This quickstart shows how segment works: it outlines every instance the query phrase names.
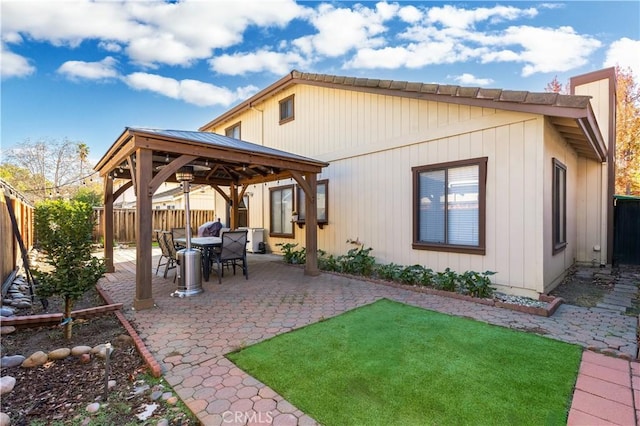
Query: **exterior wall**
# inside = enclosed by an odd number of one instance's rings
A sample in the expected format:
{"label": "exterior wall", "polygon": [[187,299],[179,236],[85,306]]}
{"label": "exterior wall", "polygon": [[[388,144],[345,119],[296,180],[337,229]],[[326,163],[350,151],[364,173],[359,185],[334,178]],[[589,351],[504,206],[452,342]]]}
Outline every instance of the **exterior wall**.
{"label": "exterior wall", "polygon": [[[579,170],[583,174],[579,177],[582,185],[580,189],[581,208],[579,211],[578,244],[577,261],[591,263],[595,265],[606,265],[611,256],[613,232],[612,215],[614,175],[614,171],[609,169],[614,167],[615,135],[615,113],[614,86],[611,81],[614,77],[614,72],[610,70],[604,70],[593,74],[593,78],[582,84],[573,83],[573,92],[578,95],[592,95],[591,104],[608,151],[608,160],[604,164],[581,158]],[[576,82],[580,82],[588,76],[581,78],[576,78]]]}
{"label": "exterior wall", "polygon": [[[372,249],[379,263],[420,264],[440,272],[448,267],[459,272],[469,270],[498,272],[492,277],[501,291],[532,296],[544,291],[545,205],[545,175],[549,169],[546,164],[547,155],[544,150],[545,121],[542,116],[419,100],[303,85],[297,85],[258,105],[238,118],[208,130],[223,134],[225,128],[241,121],[241,139],[256,143],[266,141],[269,146],[328,162],[331,164],[318,179],[329,179],[328,198],[329,224],[318,230],[318,247],[334,255],[345,254],[352,246],[346,240],[358,240]],[[486,251],[485,256],[412,249],[413,216],[411,167],[488,156],[487,171]],[[295,227],[295,239],[269,238],[269,193],[267,185],[254,185],[247,190],[253,194],[252,205],[263,207],[250,209],[250,227],[265,227],[268,248],[278,252],[277,243],[295,242],[304,247],[304,231]],[[295,119],[283,125],[278,124],[278,100],[295,93]],[[282,181],[273,186],[293,183]]]}
{"label": "exterior wall", "polygon": [[[543,293],[547,293],[557,286],[565,276],[567,271],[575,262],[578,249],[583,243],[580,238],[585,236],[578,229],[583,230],[582,214],[586,213],[585,204],[584,181],[579,178],[583,175],[581,168],[584,159],[578,157],[574,149],[570,147],[552,126],[548,122],[545,126],[544,144],[543,175],[544,186],[543,193],[543,230],[544,240],[542,248],[544,261],[544,284]],[[567,244],[564,249],[554,255],[553,251],[553,162],[554,158],[566,166],[566,234]]]}

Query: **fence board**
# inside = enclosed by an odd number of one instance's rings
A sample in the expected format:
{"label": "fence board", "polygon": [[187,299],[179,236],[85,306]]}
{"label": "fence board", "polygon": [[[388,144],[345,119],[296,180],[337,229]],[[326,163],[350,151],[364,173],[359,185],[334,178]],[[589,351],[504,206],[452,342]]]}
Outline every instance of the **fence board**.
{"label": "fence board", "polygon": [[[131,243],[136,241],[135,224],[135,217],[136,213],[135,209],[114,209],[114,239],[116,243]],[[185,214],[184,210],[152,210],[152,229],[170,230],[175,227],[185,227]],[[215,212],[212,210],[190,210],[190,216],[191,226],[193,235],[196,234],[198,226],[206,222],[215,220]],[[102,242],[104,236],[102,224],[104,219],[104,208],[95,208],[96,222],[93,233],[93,240],[96,242]]]}
{"label": "fence board", "polygon": [[4,181],[0,180],[0,270],[2,282],[22,263],[20,249],[16,239],[13,234],[11,219],[8,212],[6,203],[12,203],[20,233],[27,251],[33,247],[33,207],[28,203],[24,197]]}

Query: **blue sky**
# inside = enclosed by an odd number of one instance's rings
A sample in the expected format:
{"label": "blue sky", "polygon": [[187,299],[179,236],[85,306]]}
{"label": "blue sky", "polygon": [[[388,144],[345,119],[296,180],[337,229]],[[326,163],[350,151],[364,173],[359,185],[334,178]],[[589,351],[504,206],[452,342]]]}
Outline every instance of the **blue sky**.
{"label": "blue sky", "polygon": [[93,163],[99,159],[128,125],[192,131],[295,69],[306,72],[534,91],[542,91],[555,75],[564,85],[570,77],[616,65],[630,68],[640,83],[640,1],[492,2],[447,2],[401,1],[326,2],[278,0],[188,1],[172,2],[152,1],[0,0],[1,28],[1,151],[27,140],[66,139],[87,143]]}

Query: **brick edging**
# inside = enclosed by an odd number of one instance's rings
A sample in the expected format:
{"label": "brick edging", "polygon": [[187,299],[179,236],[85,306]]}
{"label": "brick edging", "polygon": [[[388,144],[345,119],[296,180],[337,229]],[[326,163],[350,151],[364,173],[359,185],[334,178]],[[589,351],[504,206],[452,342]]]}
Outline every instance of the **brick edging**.
{"label": "brick edging", "polygon": [[[148,349],[136,331],[121,311],[115,311],[114,313],[133,340],[136,348],[138,352],[145,362],[151,371],[151,373],[154,377],[158,378],[162,376],[162,369],[160,365]],[[96,289],[105,302],[109,304],[113,304],[113,301],[109,295],[105,292],[103,290],[100,285],[96,285]]]}
{"label": "brick edging", "polygon": [[[553,315],[558,308],[564,301],[564,299],[543,294],[538,297],[540,301],[548,303],[548,307],[537,307],[514,304],[505,302],[495,299],[478,298],[454,292],[435,289],[429,287],[415,286],[388,281],[376,279],[364,276],[344,274],[332,271],[320,270],[321,273],[325,273],[366,281],[375,284],[383,285],[407,290],[416,292],[469,301],[489,306],[493,306],[502,308],[540,316],[549,317]],[[283,264],[296,267],[303,267],[299,264],[290,264],[283,262]]]}

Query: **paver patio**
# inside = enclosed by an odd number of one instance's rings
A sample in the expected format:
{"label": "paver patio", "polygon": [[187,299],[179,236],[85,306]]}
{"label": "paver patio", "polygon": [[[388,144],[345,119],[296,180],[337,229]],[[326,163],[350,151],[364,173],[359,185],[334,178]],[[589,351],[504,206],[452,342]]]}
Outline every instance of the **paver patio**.
{"label": "paver patio", "polygon": [[[249,255],[249,281],[240,274],[226,273],[220,286],[215,278],[203,283],[204,292],[193,297],[177,298],[169,296],[176,288],[171,271],[167,280],[159,276],[153,278],[153,297],[157,307],[136,312],[131,308],[135,293],[135,249],[114,251],[116,272],[108,274],[99,284],[115,303],[123,303],[123,311],[153,356],[160,364],[165,378],[204,425],[241,424],[308,425],[317,423],[268,387],[245,373],[223,356],[229,352],[384,298],[449,314],[466,317],[509,328],[536,332],[555,339],[635,359],[637,318],[606,309],[561,305],[552,317],[543,317],[446,297],[424,294],[362,280],[325,273],[315,277],[305,276],[301,268],[283,264],[277,255]],[[569,424],[582,424],[581,419],[595,418],[583,409],[572,410]],[[598,389],[590,391],[588,378],[579,382],[582,392],[597,398]],[[630,392],[633,372],[637,373],[636,363],[618,359],[627,365]],[[633,377],[633,387],[640,395],[640,377]],[[616,419],[594,417],[617,425]],[[632,404],[630,408],[635,423],[636,414]],[[631,419],[627,413],[622,419]]]}

